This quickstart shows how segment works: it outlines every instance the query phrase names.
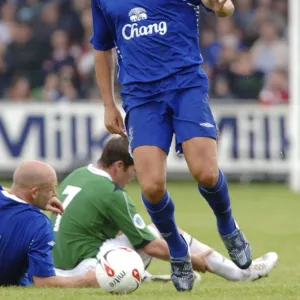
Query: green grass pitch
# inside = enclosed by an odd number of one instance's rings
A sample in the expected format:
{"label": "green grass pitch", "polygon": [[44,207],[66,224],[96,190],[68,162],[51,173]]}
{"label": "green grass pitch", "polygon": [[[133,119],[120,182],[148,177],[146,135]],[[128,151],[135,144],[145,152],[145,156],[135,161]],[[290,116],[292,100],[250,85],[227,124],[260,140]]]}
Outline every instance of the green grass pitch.
{"label": "green grass pitch", "polygon": [[[196,285],[191,293],[177,293],[171,284],[149,283],[142,284],[139,290],[130,295],[120,296],[109,295],[98,289],[46,289],[24,288],[0,288],[0,300],[81,300],[112,299],[175,300],[179,299],[232,300],[300,300],[300,261],[298,256],[300,251],[300,196],[290,192],[286,186],[282,185],[267,184],[241,185],[231,184],[230,188],[234,214],[252,245],[254,258],[270,251],[276,251],[279,255],[279,261],[276,269],[272,271],[269,277],[255,282],[241,283],[231,283],[210,274],[203,274],[201,283]],[[169,183],[169,189],[176,203],[176,212],[177,224],[198,239],[224,254],[226,253],[221,241],[217,234],[214,217],[204,199],[200,198],[195,185],[191,182],[179,183]],[[148,222],[150,220],[140,200],[140,193],[138,185],[134,183],[127,188],[134,200],[140,212]],[[169,264],[154,261],[150,267],[150,272],[158,274],[169,273]]]}

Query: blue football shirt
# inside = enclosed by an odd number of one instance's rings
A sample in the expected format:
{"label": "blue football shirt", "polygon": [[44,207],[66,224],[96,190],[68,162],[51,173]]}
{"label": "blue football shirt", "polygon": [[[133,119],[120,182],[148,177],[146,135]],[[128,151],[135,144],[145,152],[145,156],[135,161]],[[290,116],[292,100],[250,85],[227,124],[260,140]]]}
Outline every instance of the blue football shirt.
{"label": "blue football shirt", "polygon": [[32,285],[32,276],[42,277],[55,276],[54,266],[52,260],[52,249],[54,245],[54,237],[51,222],[46,215],[45,215],[37,208],[28,204],[15,196],[3,190],[0,185],[0,286],[9,285]]}
{"label": "blue football shirt", "polygon": [[118,77],[121,84],[123,100],[132,97],[145,97],[168,90],[191,87],[200,86],[204,83],[207,84],[207,78],[200,66],[203,61],[200,51],[198,26],[199,6],[204,4],[199,0],[95,0],[91,0],[94,32],[91,42],[96,50],[103,51],[111,49],[115,47],[117,52],[119,70]]}

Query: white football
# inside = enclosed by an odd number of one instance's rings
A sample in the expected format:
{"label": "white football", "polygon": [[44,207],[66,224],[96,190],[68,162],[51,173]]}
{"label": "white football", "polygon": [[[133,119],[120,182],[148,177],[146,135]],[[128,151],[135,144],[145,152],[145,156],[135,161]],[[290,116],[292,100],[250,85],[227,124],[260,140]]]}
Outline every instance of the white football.
{"label": "white football", "polygon": [[113,249],[106,252],[100,257],[98,257],[98,261],[96,267],[96,275],[97,281],[101,288],[105,291],[110,293],[123,294],[128,294],[133,292],[139,288],[144,271],[144,265],[142,260],[138,253],[133,250],[126,247],[120,247]]}

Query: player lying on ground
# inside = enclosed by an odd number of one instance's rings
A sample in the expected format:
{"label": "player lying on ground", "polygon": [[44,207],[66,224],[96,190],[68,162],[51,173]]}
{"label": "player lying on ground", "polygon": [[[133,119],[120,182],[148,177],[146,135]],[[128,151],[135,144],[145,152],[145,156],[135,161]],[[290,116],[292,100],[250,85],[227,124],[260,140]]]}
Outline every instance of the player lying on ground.
{"label": "player lying on ground", "polygon": [[95,50],[95,68],[97,79],[103,98],[105,109],[105,127],[112,133],[125,135],[123,119],[114,99],[113,82],[114,65],[112,48],[116,48],[118,59],[118,79],[122,86],[121,93],[126,114],[125,123],[130,142],[138,178],[142,191],[143,201],[153,222],[166,241],[171,255],[170,259],[172,279],[177,291],[191,290],[193,285],[193,271],[188,246],[178,231],[174,216],[174,204],[166,187],[166,161],[173,135],[176,135],[176,151],[183,153],[190,171],[198,184],[199,193],[205,198],[216,216],[218,231],[233,262],[242,269],[247,269],[251,264],[252,259],[251,248],[246,238],[238,227],[232,214],[227,182],[225,176],[218,167],[216,140],[217,136],[216,125],[208,101],[208,78],[201,66],[203,59],[200,53],[198,21],[200,6],[220,17],[230,16],[235,9],[231,0],[160,0],[156,1],[136,0],[117,1],[107,0],[91,0],[94,33],[91,41]]}
{"label": "player lying on ground", "polygon": [[53,230],[49,218],[39,209],[47,209],[55,213],[62,213],[63,209],[60,202],[55,197],[57,180],[55,171],[52,167],[44,163],[37,161],[29,161],[21,164],[14,172],[12,188],[0,188],[0,286],[22,285],[23,286],[34,284],[37,287],[79,287],[98,286],[95,276],[95,272],[91,271],[81,276],[70,278],[56,276],[52,259],[52,248],[54,244]]}
{"label": "player lying on ground", "polygon": [[[115,247],[124,246],[134,249],[140,254],[146,268],[153,257],[169,261],[169,252],[166,243],[152,227],[147,227],[141,217],[137,212],[132,200],[123,188],[135,175],[133,161],[128,151],[128,142],[126,138],[118,137],[108,141],[96,166],[91,165],[76,170],[69,175],[61,184],[58,191],[58,197],[63,203],[65,210],[64,216],[52,216],[56,242],[53,252],[53,256],[57,274],[64,276],[82,275],[88,270],[96,266],[96,257]],[[213,271],[218,275],[226,279],[235,281],[254,280],[267,275],[274,266],[277,260],[277,254],[269,254],[253,262],[252,266],[246,270],[240,269],[232,262],[215,251],[211,252],[210,248],[193,238],[186,232],[181,233],[190,247],[193,266],[194,270],[205,272],[206,270]],[[154,278],[147,274],[147,280]],[[117,236],[120,231],[124,233]]]}

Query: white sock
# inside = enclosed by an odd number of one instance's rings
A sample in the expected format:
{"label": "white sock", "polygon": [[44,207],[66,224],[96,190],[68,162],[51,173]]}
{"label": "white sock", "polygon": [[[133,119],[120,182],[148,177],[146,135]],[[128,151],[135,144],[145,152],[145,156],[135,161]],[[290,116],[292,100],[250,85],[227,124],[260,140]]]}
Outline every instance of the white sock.
{"label": "white sock", "polygon": [[[241,269],[236,266],[232,261],[226,258],[219,253],[214,250],[211,255],[207,259],[208,263],[213,269],[216,275],[217,275],[231,281],[244,281],[248,279],[250,271]],[[194,254],[206,251],[212,248],[200,242],[194,238],[189,235],[189,234],[184,231],[183,236],[189,245],[192,254]]]}

